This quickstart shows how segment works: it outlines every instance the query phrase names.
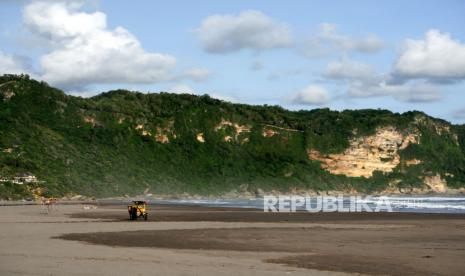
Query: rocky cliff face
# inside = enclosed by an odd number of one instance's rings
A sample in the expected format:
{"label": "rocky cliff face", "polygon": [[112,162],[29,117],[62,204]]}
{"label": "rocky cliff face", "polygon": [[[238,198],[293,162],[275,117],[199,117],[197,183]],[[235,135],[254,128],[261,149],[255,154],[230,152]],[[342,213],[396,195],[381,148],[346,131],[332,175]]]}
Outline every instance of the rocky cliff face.
{"label": "rocky cliff face", "polygon": [[356,138],[350,141],[350,146],[342,154],[323,154],[314,150],[309,150],[308,155],[311,160],[316,160],[321,161],[321,167],[333,174],[345,175],[351,177],[371,177],[374,171],[391,172],[400,162],[399,150],[404,149],[411,143],[419,143],[419,135],[411,133],[409,134],[404,134],[392,127],[383,127],[377,129],[374,135]]}
{"label": "rocky cliff face", "polygon": [[235,141],[238,142],[242,143],[246,143],[250,140],[249,139],[248,137],[244,137],[243,138],[244,134],[250,133],[252,128],[250,125],[241,125],[241,124],[229,121],[222,118],[220,123],[216,126],[214,130],[217,132],[220,131],[230,131],[229,135],[225,135],[224,137],[224,141],[229,142]]}
{"label": "rocky cliff face", "polygon": [[437,193],[445,193],[447,190],[447,182],[438,174],[434,176],[428,176],[424,178],[424,182],[429,189]]}

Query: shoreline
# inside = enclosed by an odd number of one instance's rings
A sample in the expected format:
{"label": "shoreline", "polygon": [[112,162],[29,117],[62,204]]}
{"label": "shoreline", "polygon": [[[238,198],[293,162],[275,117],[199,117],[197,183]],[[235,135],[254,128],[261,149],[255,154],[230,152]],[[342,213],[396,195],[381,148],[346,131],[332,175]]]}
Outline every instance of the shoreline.
{"label": "shoreline", "polygon": [[[362,197],[346,196],[339,195],[338,197],[332,196],[317,196],[289,198],[279,199],[279,205],[275,198],[265,204],[265,198],[227,198],[177,199],[151,196],[128,197],[119,197],[92,199],[58,199],[54,205],[86,205],[88,209],[112,205],[125,206],[129,204],[134,200],[144,200],[151,206],[159,206],[163,205],[175,207],[180,206],[202,207],[207,208],[244,209],[256,210],[264,212],[264,206],[273,207],[267,211],[273,210],[278,213],[292,213],[296,212],[321,213],[339,213],[343,214],[350,213],[390,213],[399,214],[404,213],[421,214],[425,213],[438,214],[465,214],[465,196],[437,195],[432,196],[428,195],[399,195]],[[20,200],[10,201],[0,200],[0,206],[39,206],[43,203],[38,200],[32,201]],[[296,200],[295,211],[290,210],[290,203],[295,204],[292,202]],[[283,205],[285,209],[280,211],[275,209],[281,208],[281,199],[283,199]],[[319,202],[319,210],[314,210],[316,202]],[[300,200],[306,200],[299,205],[296,203]],[[306,210],[306,208],[313,208],[313,210]]]}
{"label": "shoreline", "polygon": [[[305,197],[326,196],[342,196],[346,197],[353,196],[370,196],[374,197],[387,196],[397,196],[406,197],[410,196],[414,197],[418,196],[441,197],[465,196],[465,187],[455,189],[449,188],[440,193],[432,190],[415,188],[407,189],[404,191],[388,189],[370,194],[358,192],[354,190],[346,191],[348,190],[340,191],[336,190],[320,191],[295,189],[290,191],[282,192],[274,190],[269,191],[265,191],[258,189],[254,192],[247,191],[243,192],[235,191],[226,191],[220,194],[214,194],[208,195],[184,193],[176,194],[155,194],[150,193],[131,196],[127,195],[115,196],[98,198],[76,194],[68,196],[59,197],[60,202],[69,202],[69,204],[78,203],[82,201],[126,200],[130,200],[134,198],[150,200],[209,200],[220,199],[224,200],[231,199],[254,199],[261,198],[265,196],[301,196]],[[38,199],[29,200],[23,199],[16,200],[0,199],[0,206],[20,203],[31,204]]]}

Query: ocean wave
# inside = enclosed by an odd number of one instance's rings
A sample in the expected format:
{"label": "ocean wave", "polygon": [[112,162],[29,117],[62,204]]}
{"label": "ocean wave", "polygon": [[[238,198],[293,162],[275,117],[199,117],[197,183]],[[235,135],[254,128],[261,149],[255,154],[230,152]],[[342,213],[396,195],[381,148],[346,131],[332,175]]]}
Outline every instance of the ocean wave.
{"label": "ocean wave", "polygon": [[[357,204],[366,204],[371,207],[382,206],[390,205],[394,211],[426,212],[445,213],[465,212],[465,197],[439,197],[433,196],[429,197],[425,196],[375,196],[371,197],[365,197],[357,198]],[[249,208],[262,209],[263,207],[263,199],[258,198],[256,199],[191,199],[169,200],[164,200],[158,201],[159,203],[178,204],[188,204],[215,207]],[[342,201],[345,207],[350,204],[350,197],[336,198],[332,197],[333,202],[338,204]],[[317,197],[311,197],[312,202],[315,202]],[[326,205],[324,201],[322,205]]]}
{"label": "ocean wave", "polygon": [[430,196],[427,197],[423,196],[374,196],[370,198],[379,199],[397,200],[401,200],[430,201],[434,202],[439,201],[461,201],[465,202],[465,197],[456,197],[450,196],[450,197]]}

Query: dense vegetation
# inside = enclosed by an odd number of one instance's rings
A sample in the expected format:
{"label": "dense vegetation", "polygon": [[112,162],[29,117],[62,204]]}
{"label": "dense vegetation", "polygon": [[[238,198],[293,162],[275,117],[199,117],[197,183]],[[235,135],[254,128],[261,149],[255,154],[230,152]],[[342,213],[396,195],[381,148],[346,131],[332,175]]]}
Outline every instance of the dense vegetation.
{"label": "dense vegetation", "polygon": [[[255,106],[230,103],[214,99],[208,96],[181,95],[165,93],[145,94],[123,90],[110,91],[91,98],[75,97],[25,76],[6,75],[0,78],[0,151],[0,178],[9,179],[24,173],[32,173],[43,182],[27,185],[18,185],[7,182],[0,183],[0,197],[11,198],[25,195],[40,187],[44,193],[55,195],[78,194],[102,196],[149,193],[190,193],[213,194],[234,190],[278,189],[303,188],[321,190],[354,188],[361,191],[383,190],[392,179],[401,178],[403,187],[422,186],[420,176],[425,173],[454,174],[447,180],[453,188],[465,184],[465,126],[450,126],[447,122],[431,118],[420,112],[395,113],[385,110],[348,110],[340,112],[323,109],[304,111],[289,111],[277,106]],[[406,168],[400,166],[391,174],[376,173],[371,179],[336,176],[321,169],[319,162],[308,160],[306,149],[312,148],[324,153],[338,153],[347,148],[349,139],[354,136],[372,134],[378,126],[391,125],[406,130],[419,115],[427,119],[417,130],[421,132],[422,144],[410,146],[400,153],[403,158],[419,158],[427,161],[418,166]],[[233,126],[227,125],[220,129],[216,128],[222,119],[252,128],[249,132],[236,133]],[[265,138],[261,133],[266,124],[275,127],[281,134]],[[440,135],[434,129],[435,124],[449,125],[452,133]],[[167,136],[169,143],[156,142],[155,136],[158,132]],[[203,132],[204,143],[199,142],[196,136]],[[232,136],[231,141],[225,143],[224,136]],[[151,135],[144,135],[142,130],[148,131]]]}

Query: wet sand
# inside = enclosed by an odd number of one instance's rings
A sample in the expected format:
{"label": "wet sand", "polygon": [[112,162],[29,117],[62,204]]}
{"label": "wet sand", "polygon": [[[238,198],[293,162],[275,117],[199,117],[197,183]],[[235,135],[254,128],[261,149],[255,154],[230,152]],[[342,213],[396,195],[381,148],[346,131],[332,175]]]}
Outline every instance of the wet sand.
{"label": "wet sand", "polygon": [[[465,220],[465,214],[438,214],[416,213],[396,213],[392,212],[376,213],[359,212],[355,213],[321,212],[315,213],[303,212],[275,213],[249,208],[236,208],[206,207],[183,205],[157,205],[151,207],[149,214],[148,221],[168,222],[173,221],[193,222],[198,221],[241,222],[271,222],[292,223],[341,222],[361,222],[365,221],[370,223],[379,224],[389,223],[389,221],[394,221],[397,223],[408,223],[415,221],[420,223],[425,222],[438,221]],[[71,218],[83,218],[102,219],[114,221],[128,221],[128,216],[125,206],[112,205],[104,206],[103,210],[84,211],[70,214]]]}
{"label": "wet sand", "polygon": [[0,243],[0,274],[69,275],[96,274],[107,275],[284,275],[343,275],[347,274],[390,275],[463,275],[465,265],[465,216],[459,215],[388,213],[264,213],[259,210],[245,209],[208,208],[188,206],[152,206],[148,221],[129,221],[125,206],[102,206],[97,209],[83,210],[81,205],[69,206],[57,206],[58,210],[53,215],[46,215],[35,206],[0,207]]}

